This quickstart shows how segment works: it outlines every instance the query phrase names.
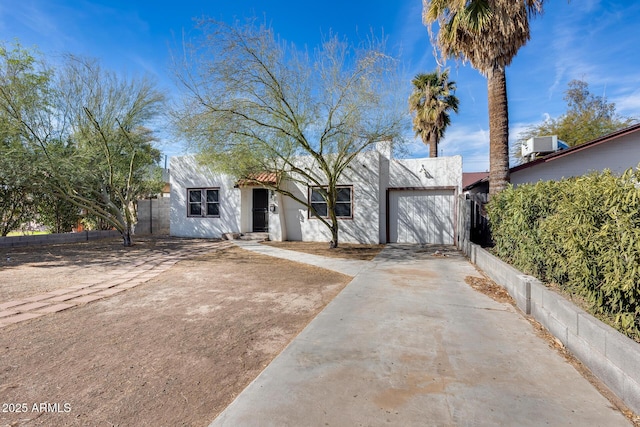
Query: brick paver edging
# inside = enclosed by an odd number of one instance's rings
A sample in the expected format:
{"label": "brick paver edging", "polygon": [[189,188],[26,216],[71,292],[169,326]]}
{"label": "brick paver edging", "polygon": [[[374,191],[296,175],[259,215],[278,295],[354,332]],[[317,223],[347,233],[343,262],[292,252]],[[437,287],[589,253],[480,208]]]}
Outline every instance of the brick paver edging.
{"label": "brick paver edging", "polygon": [[111,277],[106,280],[84,283],[17,300],[0,303],[0,328],[13,324],[32,319],[48,314],[59,312],[74,307],[109,297],[133,288],[148,281],[166,271],[179,261],[196,256],[218,251],[225,249],[233,245],[230,241],[213,242],[213,243],[202,248],[178,251],[153,257],[145,261],[138,263],[130,270],[119,270]]}

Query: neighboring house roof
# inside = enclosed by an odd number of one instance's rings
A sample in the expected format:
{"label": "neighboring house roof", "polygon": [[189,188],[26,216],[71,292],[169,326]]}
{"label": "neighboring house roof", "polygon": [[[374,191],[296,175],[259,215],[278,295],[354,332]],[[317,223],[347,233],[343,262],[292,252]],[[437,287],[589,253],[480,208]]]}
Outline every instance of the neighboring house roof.
{"label": "neighboring house roof", "polygon": [[473,184],[489,176],[489,172],[471,172],[467,173],[463,173],[462,176],[462,187],[464,188]]}
{"label": "neighboring house roof", "polygon": [[[557,151],[529,162],[510,168],[510,173],[516,172],[550,162],[566,156],[598,146],[614,142],[620,138],[636,132],[640,131],[640,123],[638,123],[587,142],[562,150]],[[478,176],[475,180],[471,180],[473,175],[481,173],[470,173],[468,174],[463,174],[463,191],[467,191],[484,183],[488,182],[488,172],[483,176]],[[469,183],[464,175],[469,175]]]}
{"label": "neighboring house roof", "polygon": [[560,150],[537,159],[533,161],[516,166],[510,169],[510,173],[533,167],[539,164],[553,161],[559,158],[573,154],[580,151],[586,150],[593,147],[613,142],[622,137],[638,131],[640,130],[640,122],[638,124],[616,131],[593,140],[569,148],[564,150]]}

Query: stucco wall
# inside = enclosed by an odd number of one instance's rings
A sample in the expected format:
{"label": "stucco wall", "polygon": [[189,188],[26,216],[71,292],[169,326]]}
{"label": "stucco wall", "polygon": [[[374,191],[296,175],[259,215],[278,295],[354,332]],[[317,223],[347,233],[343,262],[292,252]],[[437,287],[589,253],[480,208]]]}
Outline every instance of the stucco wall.
{"label": "stucco wall", "polygon": [[282,208],[284,206],[283,201],[283,196],[279,193],[270,191],[269,198],[269,239],[273,241],[283,241],[288,239],[287,234],[285,217],[285,213]]}
{"label": "stucco wall", "polygon": [[[171,157],[170,163],[171,177],[170,176],[171,190],[170,231],[171,236],[187,237],[219,238],[224,233],[233,232],[237,233],[241,231],[240,218],[240,189],[234,188],[235,181],[228,176],[213,172],[208,168],[198,165],[193,156]],[[219,187],[220,213],[220,218],[192,217],[187,217],[187,188],[210,188]]]}
{"label": "stucco wall", "polygon": [[[379,204],[380,200],[379,181],[379,152],[372,151],[359,155],[346,169],[338,184],[352,186],[352,209],[353,219],[339,219],[339,240],[343,242],[375,244],[379,242]],[[288,240],[315,241],[330,241],[331,237],[328,229],[318,218],[309,218],[307,206],[301,204],[290,198],[284,197],[282,203],[284,210],[284,222],[286,226],[286,235]],[[306,184],[295,182],[288,182],[288,190],[305,200],[308,196],[308,188]],[[301,165],[312,170],[317,167],[308,159],[301,159]]]}
{"label": "stucco wall", "polygon": [[[426,159],[390,160],[386,157],[389,152],[383,148],[360,154],[345,170],[338,184],[352,186],[352,218],[340,220],[340,231],[339,238],[341,242],[366,243],[372,244],[386,242],[386,191],[388,187],[454,187],[456,192],[461,192],[462,160],[460,156]],[[186,237],[220,237],[225,232],[250,232],[252,228],[251,220],[252,188],[233,189],[234,179],[214,172],[197,164],[193,156],[171,158],[171,235]],[[310,218],[307,206],[288,197],[270,196],[270,205],[275,205],[275,212],[269,213],[270,237],[274,240],[329,241],[331,237],[328,229],[318,218]],[[187,218],[187,188],[205,188],[220,187],[220,218]],[[306,182],[288,181],[285,188],[305,202],[308,197],[308,186]],[[299,167],[319,172],[318,168],[310,157],[299,159]]]}
{"label": "stucco wall", "polygon": [[247,214],[243,215],[240,215],[241,207],[244,207],[247,212],[252,212],[253,204],[253,194],[252,192],[253,188],[249,187],[245,187],[240,189],[240,205],[238,208],[237,214],[240,218],[240,232],[245,233],[252,231],[252,215]]}
{"label": "stucco wall", "polygon": [[378,211],[378,243],[387,243],[387,233],[386,228],[387,217],[386,192],[389,185],[390,179],[391,147],[388,143],[378,143],[376,148],[379,154],[378,159],[378,198],[379,202]]}
{"label": "stucco wall", "polygon": [[534,183],[539,181],[554,180],[587,174],[592,171],[601,171],[607,168],[619,175],[627,169],[637,167],[640,160],[640,132],[636,132],[603,144],[591,146],[580,151],[575,151],[568,155],[556,157],[530,167],[511,172],[511,183],[515,185],[526,183]]}
{"label": "stucco wall", "polygon": [[455,221],[457,200],[455,196],[460,193],[462,184],[462,156],[449,157],[391,160],[390,167],[388,227],[388,242],[454,244],[457,225]]}
{"label": "stucco wall", "polygon": [[456,187],[457,193],[461,193],[462,179],[462,156],[458,156],[431,158],[409,159],[393,159],[390,161],[389,184],[389,188],[414,187]]}

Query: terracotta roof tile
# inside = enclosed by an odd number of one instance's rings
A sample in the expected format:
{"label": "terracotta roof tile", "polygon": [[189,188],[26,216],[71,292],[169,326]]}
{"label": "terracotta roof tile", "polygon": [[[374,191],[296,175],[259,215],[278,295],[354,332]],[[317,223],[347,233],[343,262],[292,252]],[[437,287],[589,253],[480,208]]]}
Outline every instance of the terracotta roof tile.
{"label": "terracotta roof tile", "polygon": [[240,187],[255,186],[260,185],[260,183],[271,185],[275,185],[277,182],[277,174],[274,172],[259,172],[261,173],[251,174],[246,178],[242,178],[238,180],[236,186]]}

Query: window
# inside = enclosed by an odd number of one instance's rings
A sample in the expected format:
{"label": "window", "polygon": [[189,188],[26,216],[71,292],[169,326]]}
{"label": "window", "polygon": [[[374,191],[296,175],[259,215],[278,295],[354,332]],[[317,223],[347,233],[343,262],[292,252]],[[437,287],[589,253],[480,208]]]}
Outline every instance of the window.
{"label": "window", "polygon": [[219,217],[219,189],[215,188],[213,189],[188,189],[188,206],[187,217]]}
{"label": "window", "polygon": [[[335,211],[337,218],[352,218],[352,186],[336,186],[337,194]],[[315,210],[319,216],[324,218],[328,217],[328,213],[327,204],[324,197],[327,191],[327,187],[311,187],[309,200],[311,205]],[[311,209],[309,212],[309,217],[315,216]]]}

